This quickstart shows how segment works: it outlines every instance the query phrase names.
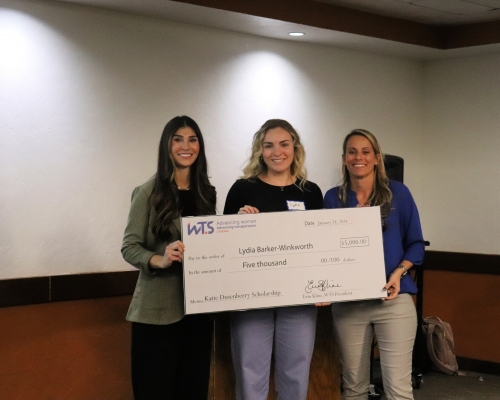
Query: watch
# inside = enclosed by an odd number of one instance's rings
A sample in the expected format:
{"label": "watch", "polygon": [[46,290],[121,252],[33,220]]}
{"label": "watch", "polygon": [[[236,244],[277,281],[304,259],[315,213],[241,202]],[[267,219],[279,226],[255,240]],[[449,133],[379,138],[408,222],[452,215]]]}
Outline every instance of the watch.
{"label": "watch", "polygon": [[407,274],[408,273],[408,269],[402,264],[399,264],[397,268],[397,269],[399,268],[403,269],[404,272],[403,273],[401,276],[401,278]]}

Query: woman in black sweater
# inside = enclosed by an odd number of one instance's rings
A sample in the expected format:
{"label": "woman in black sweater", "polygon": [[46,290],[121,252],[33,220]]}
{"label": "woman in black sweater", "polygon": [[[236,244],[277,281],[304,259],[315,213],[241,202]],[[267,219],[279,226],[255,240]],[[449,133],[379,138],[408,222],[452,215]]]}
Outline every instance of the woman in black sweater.
{"label": "woman in black sweater", "polygon": [[[314,345],[317,309],[313,306],[296,306],[233,312],[231,316],[231,334],[233,361],[236,375],[236,394],[238,400],[266,400],[268,395],[271,357],[274,345],[276,391],[279,400],[305,400],[307,396],[310,363]],[[323,208],[322,194],[320,188],[315,184],[306,180],[304,148],[296,131],[287,121],[276,119],[267,121],[253,137],[252,154],[244,170],[244,178],[235,182],[229,192],[225,203],[224,214],[268,212],[319,209]]]}

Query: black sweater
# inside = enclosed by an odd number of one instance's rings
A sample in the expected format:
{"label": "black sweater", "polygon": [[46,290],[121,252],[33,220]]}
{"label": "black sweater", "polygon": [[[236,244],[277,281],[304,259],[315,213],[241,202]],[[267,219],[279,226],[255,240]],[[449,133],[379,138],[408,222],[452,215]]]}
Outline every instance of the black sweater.
{"label": "black sweater", "polygon": [[236,214],[242,206],[248,205],[256,208],[261,212],[289,211],[289,206],[287,201],[299,202],[303,202],[306,210],[323,209],[323,199],[321,189],[314,183],[306,181],[303,189],[298,187],[298,183],[282,187],[268,184],[257,178],[251,179],[241,179],[236,181],[230,189],[226,199],[224,210],[224,214]]}

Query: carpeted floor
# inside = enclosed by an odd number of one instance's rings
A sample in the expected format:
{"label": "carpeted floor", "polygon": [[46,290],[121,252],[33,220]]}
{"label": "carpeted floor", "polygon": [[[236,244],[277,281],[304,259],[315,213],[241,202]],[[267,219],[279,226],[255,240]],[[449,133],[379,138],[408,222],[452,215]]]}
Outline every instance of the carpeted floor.
{"label": "carpeted floor", "polygon": [[[484,382],[480,382],[477,377],[461,376],[450,376],[437,372],[427,372],[423,377],[420,389],[414,389],[414,400],[500,400],[500,376],[482,374]],[[379,399],[386,400],[386,398],[383,394]]]}

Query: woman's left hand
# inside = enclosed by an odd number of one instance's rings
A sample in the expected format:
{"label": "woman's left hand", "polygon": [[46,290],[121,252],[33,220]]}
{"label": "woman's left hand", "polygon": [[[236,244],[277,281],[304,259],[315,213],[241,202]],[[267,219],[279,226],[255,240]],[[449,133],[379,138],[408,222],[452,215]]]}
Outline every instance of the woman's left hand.
{"label": "woman's left hand", "polygon": [[389,281],[388,282],[383,289],[387,291],[387,297],[381,299],[384,300],[391,300],[393,299],[399,294],[400,290],[400,285],[401,277],[399,273],[394,273],[389,277]]}

